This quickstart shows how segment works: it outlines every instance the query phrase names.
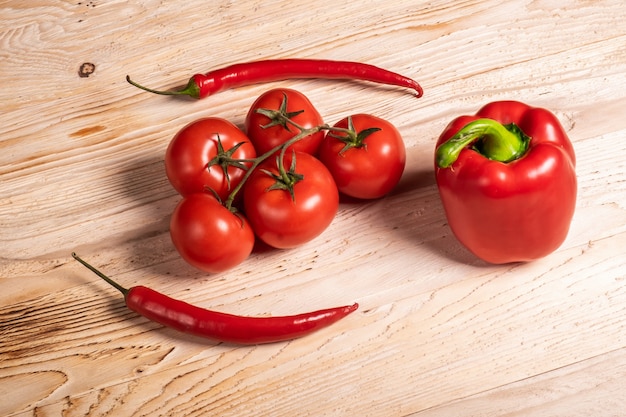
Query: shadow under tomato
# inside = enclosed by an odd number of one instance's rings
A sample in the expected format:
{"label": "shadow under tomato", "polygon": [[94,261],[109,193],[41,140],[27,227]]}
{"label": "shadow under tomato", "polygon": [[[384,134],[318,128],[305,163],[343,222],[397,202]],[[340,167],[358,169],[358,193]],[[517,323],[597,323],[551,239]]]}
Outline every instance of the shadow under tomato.
{"label": "shadow under tomato", "polygon": [[168,276],[182,275],[192,277],[207,275],[200,272],[196,273],[194,268],[188,265],[181,259],[171,241],[169,230],[169,223],[171,214],[182,197],[172,187],[166,177],[162,158],[154,157],[145,157],[138,160],[134,160],[119,173],[122,178],[124,195],[120,196],[120,200],[125,202],[132,201],[132,204],[125,203],[134,213],[128,215],[133,227],[129,228],[121,238],[120,244],[126,247],[128,251],[127,257],[138,268],[147,268],[153,275]]}
{"label": "shadow under tomato", "polygon": [[379,200],[381,215],[375,217],[398,238],[426,248],[430,251],[458,263],[477,265],[483,264],[456,239],[448,225],[444,210],[439,195],[433,171],[428,170],[406,172],[398,185],[393,192]]}
{"label": "shadow under tomato", "polygon": [[266,243],[262,240],[258,238],[256,238],[254,244],[252,252],[252,254],[262,254],[274,252],[280,249],[274,248]]}

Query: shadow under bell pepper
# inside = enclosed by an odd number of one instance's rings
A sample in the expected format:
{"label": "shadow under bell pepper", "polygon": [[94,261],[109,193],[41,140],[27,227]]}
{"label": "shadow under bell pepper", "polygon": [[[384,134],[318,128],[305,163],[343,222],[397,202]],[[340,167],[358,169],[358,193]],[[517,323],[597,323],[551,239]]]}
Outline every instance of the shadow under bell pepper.
{"label": "shadow under bell pepper", "polygon": [[577,185],[574,149],[557,117],[546,109],[533,107],[516,101],[498,101],[484,106],[473,116],[459,116],[448,125],[438,139],[435,154],[435,174],[440,195],[449,225],[456,238],[476,256],[490,263],[498,264],[529,261],[546,256],[558,248],[567,236],[576,205]]}

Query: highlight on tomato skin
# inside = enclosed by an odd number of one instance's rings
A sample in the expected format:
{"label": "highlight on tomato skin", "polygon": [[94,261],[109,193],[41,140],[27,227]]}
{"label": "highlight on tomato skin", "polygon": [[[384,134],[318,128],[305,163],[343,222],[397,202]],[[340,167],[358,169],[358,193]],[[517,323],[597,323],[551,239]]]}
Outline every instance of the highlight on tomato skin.
{"label": "highlight on tomato skin", "polygon": [[368,114],[357,114],[345,118],[334,124],[334,128],[346,129],[352,133],[329,130],[321,144],[318,155],[320,159],[329,170],[334,178],[340,192],[348,196],[361,199],[375,199],[385,196],[397,186],[403,174],[406,163],[406,149],[402,136],[396,127],[388,121]]}
{"label": "highlight on tomato skin", "polygon": [[[265,92],[256,99],[249,109],[245,119],[245,131],[259,155],[263,154],[288,141],[304,130],[323,125],[324,121],[321,115],[309,99],[302,93],[296,90],[285,88],[276,88]],[[324,136],[324,131],[318,131],[299,140],[288,148],[285,152],[298,151],[315,155]]]}
{"label": "highlight on tomato skin", "polygon": [[[296,152],[292,154],[285,154],[283,165],[288,168],[292,166],[294,159],[293,174],[288,174],[286,179],[282,177],[276,160],[271,158],[259,166],[252,174],[244,186],[243,203],[245,213],[257,237],[272,247],[281,249],[294,248],[310,241],[318,236],[331,224],[338,210],[339,202],[339,194],[332,176],[326,167],[315,157],[306,153]],[[303,177],[300,179],[293,178],[299,176]],[[284,184],[290,181],[294,184]],[[287,189],[292,185],[292,190]]]}
{"label": "highlight on tomato skin", "polygon": [[203,271],[210,273],[220,273],[235,267],[247,259],[253,250],[255,239],[254,233],[246,217],[240,213],[233,213],[225,207],[210,193],[194,193],[183,198],[176,207],[170,219],[170,235],[173,243],[180,256],[189,264]]}
{"label": "highlight on tomato skin", "polygon": [[206,117],[191,122],[178,131],[171,140],[165,153],[164,161],[166,174],[173,187],[183,196],[210,190],[224,200],[243,178],[247,169],[251,164],[250,160],[257,156],[256,150],[245,133],[230,121],[216,117]]}

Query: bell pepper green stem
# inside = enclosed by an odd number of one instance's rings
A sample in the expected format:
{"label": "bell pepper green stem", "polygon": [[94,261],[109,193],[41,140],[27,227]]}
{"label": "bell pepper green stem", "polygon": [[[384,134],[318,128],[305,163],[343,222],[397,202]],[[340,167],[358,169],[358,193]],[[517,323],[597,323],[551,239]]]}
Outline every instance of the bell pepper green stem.
{"label": "bell pepper green stem", "polygon": [[520,128],[514,123],[503,125],[495,120],[483,118],[470,122],[453,136],[436,149],[436,163],[439,168],[448,168],[456,161],[462,150],[471,145],[478,152],[489,159],[506,163],[522,157],[528,149],[530,138],[522,132]]}

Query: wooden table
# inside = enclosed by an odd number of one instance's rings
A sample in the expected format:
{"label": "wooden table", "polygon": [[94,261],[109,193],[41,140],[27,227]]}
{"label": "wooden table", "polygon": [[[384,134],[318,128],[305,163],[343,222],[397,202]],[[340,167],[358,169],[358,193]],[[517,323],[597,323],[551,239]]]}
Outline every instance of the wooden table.
{"label": "wooden table", "polygon": [[[0,415],[5,416],[572,416],[620,416],[626,414],[626,163],[626,7],[622,1],[361,1],[357,2],[189,1],[8,1],[1,2],[0,117],[0,278]],[[241,126],[248,108],[259,94],[278,85],[305,92],[330,124],[357,111],[371,113],[395,123],[407,143],[407,166],[400,186],[389,196],[372,202],[342,202],[336,221],[319,238],[295,250],[259,250],[236,269],[212,275],[195,270],[182,261],[169,240],[168,221],[179,198],[165,177],[163,159],[169,140],[185,124],[204,116],[224,117]],[[435,140],[452,117],[472,113],[488,101],[512,99],[551,109],[563,123],[576,149],[579,196],[569,236],[556,252],[532,263],[492,266],[480,262],[458,243],[448,227],[434,179],[432,159]],[[244,347],[189,337],[150,322],[127,310],[119,294],[71,258],[73,250],[127,287],[142,284],[200,306],[243,315],[281,315],[358,302],[361,309],[331,327],[292,342]],[[423,85],[426,94],[418,100],[405,90],[355,82],[296,80],[238,88],[198,101],[151,95],[127,84],[125,75],[152,87],[169,89],[185,82],[190,75],[241,61],[287,57],[338,59],[368,62],[413,77]]]}

